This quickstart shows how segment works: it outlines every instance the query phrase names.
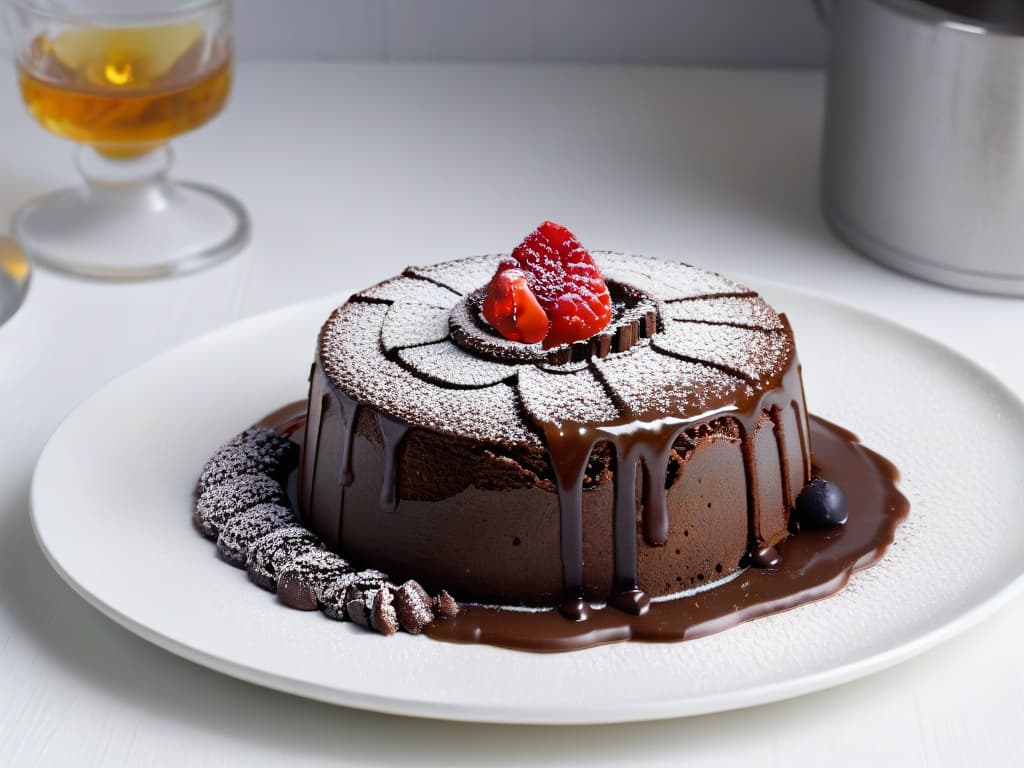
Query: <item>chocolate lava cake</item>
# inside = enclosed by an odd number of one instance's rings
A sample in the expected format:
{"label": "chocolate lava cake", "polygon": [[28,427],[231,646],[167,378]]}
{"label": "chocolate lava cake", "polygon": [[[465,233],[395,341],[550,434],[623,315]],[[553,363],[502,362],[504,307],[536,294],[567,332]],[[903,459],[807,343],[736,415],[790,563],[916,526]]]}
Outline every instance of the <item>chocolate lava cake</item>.
{"label": "chocolate lava cake", "polygon": [[356,294],[330,315],[320,332],[310,378],[307,419],[298,474],[300,521],[347,561],[387,572],[394,579],[414,579],[432,593],[444,588],[459,601],[508,606],[559,607],[569,619],[585,619],[591,603],[608,603],[628,613],[643,614],[652,599],[714,585],[749,565],[772,566],[790,529],[790,513],[811,472],[808,422],[794,337],[787,321],[752,290],[719,275],[675,262],[611,252],[590,253],[607,287],[605,326],[579,339],[543,337],[547,314],[537,335],[527,329],[528,305],[516,304],[523,330],[518,339],[509,337],[487,303],[502,269],[509,269],[508,291],[518,290],[516,266],[507,255],[488,255],[415,268]]}
{"label": "chocolate lava cake", "polygon": [[250,579],[289,606],[392,634],[400,630],[456,643],[483,643],[530,651],[569,651],[627,639],[660,642],[694,639],[837,593],[854,572],[880,560],[910,508],[893,465],[840,426],[808,414],[790,325],[753,291],[716,274],[673,262],[609,252],[589,253],[566,228],[545,221],[508,255],[483,256],[415,268],[357,294],[331,314],[319,333],[307,400],[285,406],[222,445],[205,464],[197,484],[192,521],[227,563],[247,570]]}

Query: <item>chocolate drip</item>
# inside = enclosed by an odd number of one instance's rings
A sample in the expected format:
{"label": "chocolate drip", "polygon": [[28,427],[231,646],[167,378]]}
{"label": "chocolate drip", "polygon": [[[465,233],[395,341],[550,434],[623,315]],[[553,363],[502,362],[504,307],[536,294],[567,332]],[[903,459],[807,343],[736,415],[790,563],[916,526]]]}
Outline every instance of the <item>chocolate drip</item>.
{"label": "chocolate drip", "polygon": [[639,588],[635,588],[622,591],[612,597],[610,604],[618,610],[631,615],[638,616],[643,616],[649,611],[652,601],[649,595]]}
{"label": "chocolate drip", "polygon": [[317,367],[315,362],[310,377],[310,383],[307,404],[307,427],[304,435],[299,467],[300,479],[299,485],[300,495],[300,509],[309,509],[312,499],[313,477],[319,437],[320,411],[322,406],[323,396],[320,387],[321,377],[316,373]]}
{"label": "chocolate drip", "polygon": [[782,421],[782,408],[773,405],[769,412],[774,429],[781,477],[781,485],[785,509],[792,509],[794,501],[790,478],[790,469],[787,448],[787,438]]}
{"label": "chocolate drip", "polygon": [[806,430],[804,419],[800,418],[802,414],[807,414],[805,399],[801,404],[794,400],[790,404],[794,411],[797,417],[798,432],[803,460],[808,473],[810,472],[811,462],[811,454],[809,442],[809,436]]}
{"label": "chocolate drip", "polygon": [[[435,622],[424,633],[436,639],[461,643],[482,643],[523,650],[547,652],[572,650],[625,640],[663,642],[695,639],[728,629],[747,621],[816,601],[842,590],[853,573],[877,563],[893,539],[896,527],[908,515],[909,503],[896,487],[899,474],[891,462],[859,444],[854,434],[821,418],[810,417],[810,430],[814,438],[814,473],[843,487],[849,500],[850,516],[846,525],[830,530],[804,530],[763,553],[775,567],[750,569],[739,576],[689,596],[651,602],[641,591],[623,591],[609,599],[609,608],[593,608],[581,597],[566,601],[560,611],[521,612],[468,604],[461,605],[458,616]],[[291,435],[305,423],[305,404],[294,404],[262,420],[260,424]],[[791,401],[783,405],[793,408],[801,425],[801,402]],[[566,621],[563,616],[574,611],[579,621]],[[305,438],[314,431],[307,426]]]}
{"label": "chocolate drip", "polygon": [[637,461],[642,459],[645,467],[644,537],[652,546],[663,546],[668,537],[668,512],[666,507],[665,480],[670,452],[679,433],[689,425],[705,422],[735,409],[732,405],[686,419],[664,418],[648,422],[638,420],[617,424],[595,426],[570,422],[562,424],[541,424],[558,488],[560,509],[564,602],[561,609],[565,616],[579,621],[583,578],[582,529],[582,499],[584,475],[591,452],[598,441],[608,441],[614,448],[619,461],[615,476],[615,495],[613,517],[615,577],[615,590],[629,596],[611,602],[630,612],[645,610],[650,599],[639,590],[637,568],[636,491]]}
{"label": "chocolate drip", "polygon": [[[769,568],[777,565],[777,552],[761,552],[766,535],[763,525],[755,451],[756,428],[767,412],[772,424],[780,460],[780,483],[786,508],[791,508],[792,496],[788,460],[785,455],[785,435],[780,416],[782,406],[797,406],[797,424],[803,423],[798,405],[787,397],[799,375],[799,364],[794,356],[785,372],[759,398],[724,406],[685,418],[664,417],[646,421],[640,418],[602,425],[573,423],[541,423],[559,492],[564,598],[562,614],[579,621],[583,578],[582,529],[582,500],[584,473],[591,451],[598,442],[607,441],[614,447],[617,459],[613,519],[614,551],[614,591],[610,604],[631,613],[650,599],[639,590],[637,569],[636,490],[637,461],[642,461],[644,478],[642,528],[644,541],[651,546],[664,546],[669,536],[666,476],[672,448],[681,431],[689,427],[708,423],[717,417],[732,418],[740,432],[748,515],[748,558]],[[810,463],[805,459],[802,477],[809,477]]]}
{"label": "chocolate drip", "polygon": [[896,527],[909,513],[908,500],[896,489],[897,472],[889,461],[857,443],[853,434],[824,420],[812,418],[815,472],[845,488],[850,504],[850,518],[842,528],[822,531],[803,531],[779,544],[776,556],[780,558],[773,570],[751,569],[739,577],[692,596],[652,603],[646,612],[634,614],[619,603],[633,596],[625,593],[611,601],[614,608],[593,609],[586,622],[568,623],[554,611],[530,612],[511,611],[472,605],[464,606],[456,619],[435,622],[425,633],[436,639],[462,643],[483,643],[524,650],[547,652],[572,650],[627,640],[662,642],[696,639],[733,627],[752,619],[786,610],[835,594],[844,587],[853,573],[877,562],[893,539]]}
{"label": "chocolate drip", "polygon": [[342,486],[349,486],[352,482],[351,460],[352,446],[359,406],[358,402],[339,390],[337,394],[341,408],[342,418],[344,423],[342,444],[339,465],[339,481]]}
{"label": "chocolate drip", "polygon": [[558,489],[561,528],[560,539],[563,573],[563,591],[565,599],[560,609],[565,616],[574,621],[584,620],[586,612],[586,604],[582,597],[583,582],[582,519],[582,496],[585,471],[596,437],[591,429],[583,425],[566,425],[544,424],[543,428]]}
{"label": "chocolate drip", "polygon": [[652,546],[664,546],[667,542],[669,534],[669,518],[666,493],[666,477],[672,449],[679,432],[674,430],[656,451],[646,446],[642,454],[644,474],[643,520],[643,533],[645,541]]}
{"label": "chocolate drip", "polygon": [[310,494],[310,500],[314,497],[316,492],[317,472],[317,466],[319,462],[315,457],[319,457],[320,439],[323,432],[324,421],[330,407],[331,398],[328,393],[323,393],[318,399],[319,404],[316,420],[317,427],[313,432],[314,453],[312,454],[314,460],[309,471],[310,480],[309,484]]}
{"label": "chocolate drip", "polygon": [[380,499],[380,506],[383,511],[394,511],[398,504],[397,453],[403,439],[409,428],[408,424],[377,413],[377,418],[384,446],[385,460]]}
{"label": "chocolate drip", "polygon": [[754,430],[741,423],[741,448],[746,484],[748,515],[748,553],[753,553],[758,545],[758,532],[760,520],[760,511],[758,479],[756,473],[754,435]]}
{"label": "chocolate drip", "polygon": [[[806,394],[803,388],[802,367],[798,360],[794,359],[790,369],[787,373],[786,378],[796,378],[795,386],[788,391],[800,392],[800,401],[793,400],[791,404],[797,415],[797,426],[807,477],[811,470],[811,455],[809,414],[806,402]],[[792,335],[792,328],[786,313],[780,313],[779,318],[786,333]]]}
{"label": "chocolate drip", "polygon": [[638,591],[637,557],[636,536],[636,502],[637,456],[635,452],[617,445],[617,464],[614,481],[615,491],[613,516],[614,542],[614,589],[624,592]]}

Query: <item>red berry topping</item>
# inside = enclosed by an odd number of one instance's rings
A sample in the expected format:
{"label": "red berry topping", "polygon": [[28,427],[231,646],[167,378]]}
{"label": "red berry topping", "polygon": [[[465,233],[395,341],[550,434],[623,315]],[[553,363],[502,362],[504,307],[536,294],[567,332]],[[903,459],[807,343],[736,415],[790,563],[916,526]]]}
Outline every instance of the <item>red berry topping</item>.
{"label": "red berry topping", "polygon": [[489,284],[483,306],[483,313],[488,322],[505,338],[530,344],[541,341],[548,334],[549,322],[548,317],[529,286],[527,276],[523,271],[515,267],[515,263],[505,260],[501,265]]}
{"label": "red berry topping", "polygon": [[[484,317],[507,339],[531,343],[542,340],[544,349],[588,338],[606,327],[611,318],[611,300],[604,280],[589,254],[572,232],[558,224],[546,220],[512,251],[512,258],[502,262],[490,284],[484,306]],[[494,310],[506,307],[500,299],[491,300],[501,288],[501,275],[512,271],[526,280],[523,285],[545,320],[545,333],[535,336],[539,325],[536,315],[519,310],[520,318],[528,318],[532,324],[528,339],[524,330],[524,319],[514,318],[509,324],[507,311],[500,314]],[[516,286],[520,277],[514,277]],[[489,314],[488,301],[492,306]]]}

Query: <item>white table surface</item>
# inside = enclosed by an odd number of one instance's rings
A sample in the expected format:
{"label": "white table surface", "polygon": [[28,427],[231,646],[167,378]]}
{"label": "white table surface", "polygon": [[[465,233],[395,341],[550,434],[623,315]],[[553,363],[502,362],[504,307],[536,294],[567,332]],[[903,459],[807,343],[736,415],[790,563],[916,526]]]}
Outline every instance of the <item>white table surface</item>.
{"label": "white table surface", "polygon": [[[687,720],[591,728],[489,727],[386,717],[318,704],[225,678],[148,645],[86,605],[51,571],[33,540],[27,512],[31,471],[45,440],[66,413],[105,382],[159,352],[236,319],[318,295],[364,286],[412,264],[508,248],[544,217],[564,222],[594,248],[617,248],[680,259],[733,275],[767,277],[845,300],[940,339],[985,366],[1024,395],[1024,361],[1014,329],[1024,328],[1024,301],[957,293],[896,275],[859,257],[834,239],[821,220],[815,196],[824,80],[820,73],[568,67],[242,62],[232,103],[221,119],[177,142],[180,175],[215,182],[240,195],[254,216],[255,239],[241,257],[204,273],[171,281],[126,285],[83,282],[37,270],[26,305],[0,332],[0,742],[0,765],[424,765],[674,765],[696,760],[718,766],[860,765],[869,762],[907,766],[1019,764],[1024,712],[1024,598],[957,639],[897,668],[836,689],[769,706]],[[33,195],[74,181],[69,145],[44,133],[22,113],[12,75],[0,80],[0,218]]]}

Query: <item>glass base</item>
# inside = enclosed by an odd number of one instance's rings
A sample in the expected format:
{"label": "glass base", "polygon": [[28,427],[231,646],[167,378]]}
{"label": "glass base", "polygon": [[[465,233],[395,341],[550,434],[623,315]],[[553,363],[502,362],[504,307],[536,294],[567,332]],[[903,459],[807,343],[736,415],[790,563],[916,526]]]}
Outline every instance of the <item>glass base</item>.
{"label": "glass base", "polygon": [[88,149],[79,150],[78,165],[87,181],[83,187],[60,190],[31,201],[15,213],[11,233],[36,264],[82,277],[112,280],[143,280],[184,274],[211,266],[238,252],[248,242],[250,231],[249,217],[241,203],[225,193],[204,185],[188,182],[171,182],[167,177],[171,156],[168,148],[161,148],[143,160],[111,161]]}
{"label": "glass base", "polygon": [[24,301],[30,280],[31,271],[28,259],[23,252],[13,241],[0,235],[0,327],[12,317]]}

